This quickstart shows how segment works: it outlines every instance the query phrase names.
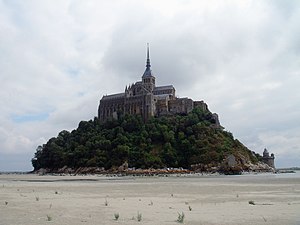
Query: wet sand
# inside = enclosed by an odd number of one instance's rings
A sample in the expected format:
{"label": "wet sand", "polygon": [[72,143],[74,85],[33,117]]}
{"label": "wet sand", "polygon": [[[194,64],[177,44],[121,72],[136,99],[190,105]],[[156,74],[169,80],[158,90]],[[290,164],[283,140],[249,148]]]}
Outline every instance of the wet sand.
{"label": "wet sand", "polygon": [[[52,224],[63,225],[130,224],[151,224],[155,225],[168,224],[177,224],[178,214],[183,212],[185,216],[183,223],[193,225],[261,225],[300,225],[300,174],[268,174],[233,176],[144,177],[69,176],[49,176],[1,174],[0,179],[0,225],[33,225]],[[119,219],[115,220],[115,213],[119,213]],[[141,216],[141,221],[138,221],[138,212]],[[253,201],[255,205],[249,204],[249,201]]]}

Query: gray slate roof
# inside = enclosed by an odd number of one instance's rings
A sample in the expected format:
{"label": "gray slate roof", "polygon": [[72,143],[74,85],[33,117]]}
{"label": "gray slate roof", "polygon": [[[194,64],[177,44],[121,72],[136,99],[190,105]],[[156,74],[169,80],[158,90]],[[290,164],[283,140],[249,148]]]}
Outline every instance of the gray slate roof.
{"label": "gray slate roof", "polygon": [[125,97],[125,93],[117,93],[119,94],[106,95],[102,97],[102,100],[108,100],[120,98],[124,98]]}
{"label": "gray slate roof", "polygon": [[147,67],[142,77],[154,76],[152,73],[152,69],[151,71],[150,67]]}
{"label": "gray slate roof", "polygon": [[154,91],[167,90],[174,89],[174,86],[172,85],[168,85],[164,86],[158,86],[154,88]]}

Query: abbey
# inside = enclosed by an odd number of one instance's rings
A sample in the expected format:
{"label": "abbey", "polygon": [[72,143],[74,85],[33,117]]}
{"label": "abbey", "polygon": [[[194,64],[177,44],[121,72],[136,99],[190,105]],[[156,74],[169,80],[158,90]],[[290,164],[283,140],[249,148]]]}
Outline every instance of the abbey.
{"label": "abbey", "polygon": [[[202,101],[194,101],[189,98],[179,98],[175,96],[175,89],[172,85],[156,86],[156,79],[151,69],[149,53],[149,46],[147,46],[147,52],[146,69],[142,76],[142,80],[135,83],[125,88],[125,91],[121,93],[102,96],[98,110],[98,117],[101,121],[105,121],[110,118],[114,118],[117,119],[120,115],[129,114],[141,115],[145,121],[154,116],[181,114],[187,114],[195,107],[201,107],[205,110],[209,110],[207,104]],[[217,114],[213,114],[217,125],[219,125],[218,117]]]}

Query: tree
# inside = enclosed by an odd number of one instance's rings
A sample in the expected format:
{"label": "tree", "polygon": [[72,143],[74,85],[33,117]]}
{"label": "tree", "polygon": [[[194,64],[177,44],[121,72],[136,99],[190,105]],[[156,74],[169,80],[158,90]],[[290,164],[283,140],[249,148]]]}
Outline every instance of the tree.
{"label": "tree", "polygon": [[203,163],[205,164],[221,162],[228,154],[242,155],[253,162],[257,162],[262,157],[253,153],[237,140],[236,141],[231,133],[215,128],[211,112],[196,107],[192,112],[187,115],[165,116],[157,118],[152,118],[145,122],[139,116],[131,115],[127,115],[120,117],[116,120],[109,120],[105,122],[101,122],[95,118],[89,121],[81,121],[76,129],[71,132],[63,130],[57,136],[48,140],[46,144],[37,147],[32,163],[35,170],[42,168],[46,168],[54,170],[64,166],[67,166],[75,169],[79,167],[94,166],[104,167],[108,169],[119,166],[127,160],[130,167],[143,168],[180,167],[189,168],[192,164]]}

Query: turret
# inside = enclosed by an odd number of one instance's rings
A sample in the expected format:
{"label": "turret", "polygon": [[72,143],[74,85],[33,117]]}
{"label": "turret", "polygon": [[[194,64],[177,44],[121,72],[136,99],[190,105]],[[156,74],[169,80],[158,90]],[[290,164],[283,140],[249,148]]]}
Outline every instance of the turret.
{"label": "turret", "polygon": [[263,162],[265,162],[267,164],[271,167],[275,168],[274,160],[275,158],[274,154],[272,152],[271,157],[267,149],[265,148],[263,152]]}

